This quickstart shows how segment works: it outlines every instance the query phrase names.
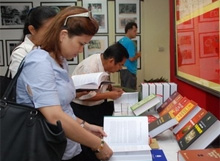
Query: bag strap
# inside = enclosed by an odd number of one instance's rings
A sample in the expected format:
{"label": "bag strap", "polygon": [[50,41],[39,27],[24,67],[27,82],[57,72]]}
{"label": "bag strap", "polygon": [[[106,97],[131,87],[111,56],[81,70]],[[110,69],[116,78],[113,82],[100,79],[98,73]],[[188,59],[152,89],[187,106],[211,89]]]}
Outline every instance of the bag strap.
{"label": "bag strap", "polygon": [[9,69],[11,62],[11,60],[8,66],[6,71],[5,76],[6,77],[12,78],[12,75]]}
{"label": "bag strap", "polygon": [[18,70],[16,74],[12,79],[7,88],[4,94],[3,93],[3,97],[2,97],[4,101],[7,101],[10,94],[16,86],[17,80],[21,72],[25,62],[25,58],[24,57],[20,64]]}

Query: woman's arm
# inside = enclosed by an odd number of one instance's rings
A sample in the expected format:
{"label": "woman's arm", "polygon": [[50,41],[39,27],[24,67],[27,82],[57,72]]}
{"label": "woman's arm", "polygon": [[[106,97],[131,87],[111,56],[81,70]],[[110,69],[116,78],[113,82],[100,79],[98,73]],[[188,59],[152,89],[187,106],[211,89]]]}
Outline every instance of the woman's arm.
{"label": "woman's arm", "polygon": [[102,148],[102,146],[101,139],[88,131],[81,127],[79,123],[67,114],[63,112],[63,111],[60,106],[49,106],[45,107],[39,108],[40,111],[49,122],[53,124],[56,124],[57,121],[60,120],[66,136],[70,139],[91,148],[91,149],[95,150],[99,149],[100,151],[100,152],[96,154],[98,158],[104,160],[108,160],[111,156],[113,153],[112,151],[106,143],[105,142]]}

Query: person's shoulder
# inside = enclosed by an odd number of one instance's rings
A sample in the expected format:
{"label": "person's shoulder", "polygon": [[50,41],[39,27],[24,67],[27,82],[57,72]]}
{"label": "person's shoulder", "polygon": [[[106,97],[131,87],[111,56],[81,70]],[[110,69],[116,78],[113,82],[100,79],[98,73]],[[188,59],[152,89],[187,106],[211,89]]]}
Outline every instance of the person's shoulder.
{"label": "person's shoulder", "polygon": [[44,59],[48,59],[46,58],[50,57],[49,53],[46,51],[38,47],[39,48],[36,48],[29,52],[26,57],[29,59],[37,60],[40,61]]}

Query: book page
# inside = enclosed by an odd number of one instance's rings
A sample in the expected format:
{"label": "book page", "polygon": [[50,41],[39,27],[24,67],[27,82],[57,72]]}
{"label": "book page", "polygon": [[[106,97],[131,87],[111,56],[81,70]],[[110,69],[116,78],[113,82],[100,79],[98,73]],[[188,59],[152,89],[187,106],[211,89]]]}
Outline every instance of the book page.
{"label": "book page", "polygon": [[112,149],[114,153],[115,152],[119,152],[138,151],[145,151],[150,149],[149,145],[148,128],[148,118],[145,116],[131,117],[133,116],[129,117],[104,117],[104,130],[107,134],[108,135],[104,139]]}
{"label": "book page", "polygon": [[87,89],[85,88],[91,89],[89,88],[94,89],[98,89],[98,88],[100,84],[103,79],[102,77],[108,76],[108,73],[103,72],[100,72],[96,73],[83,74],[79,75],[73,75],[72,78],[74,85],[76,89]]}

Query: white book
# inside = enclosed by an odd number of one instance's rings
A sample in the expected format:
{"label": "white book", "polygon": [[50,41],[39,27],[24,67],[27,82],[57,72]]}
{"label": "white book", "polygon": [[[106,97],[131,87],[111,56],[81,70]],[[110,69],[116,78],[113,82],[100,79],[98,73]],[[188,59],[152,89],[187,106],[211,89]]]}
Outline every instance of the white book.
{"label": "white book", "polygon": [[176,90],[177,92],[177,84],[173,82],[169,82],[170,88],[170,95],[172,95]]}
{"label": "white book", "polygon": [[113,82],[108,81],[109,74],[105,72],[98,72],[96,73],[90,73],[86,74],[74,75],[71,77],[72,79],[76,90],[95,90],[99,89],[101,85],[106,83],[109,84]]}
{"label": "white book", "polygon": [[158,97],[160,101],[160,103],[156,105],[156,109],[160,107],[163,102],[163,87],[161,83],[155,83],[155,93]]}
{"label": "white book", "polygon": [[163,99],[164,101],[168,99],[170,96],[170,85],[167,83],[162,83],[163,87],[163,93],[164,91],[163,95]]}
{"label": "white book", "polygon": [[105,141],[110,147],[113,151],[113,155],[110,159],[109,161],[123,161],[121,160],[128,161],[151,161],[152,159],[151,153],[150,151],[151,149],[149,145],[148,128],[148,118],[145,116],[123,116],[119,117],[115,116],[105,116],[104,119],[104,130],[108,136],[104,138]]}
{"label": "white book", "polygon": [[149,87],[148,83],[143,83],[141,84],[142,88],[141,86],[142,95],[142,99],[146,98],[149,94]]}
{"label": "white book", "polygon": [[138,92],[124,92],[119,98],[114,100],[114,115],[133,115],[133,114],[130,108],[131,106],[138,102]]}
{"label": "white book", "polygon": [[138,116],[146,112],[146,111],[150,112],[148,111],[152,109],[153,112],[155,106],[160,103],[160,101],[158,97],[154,94],[152,94],[148,96],[138,102],[130,107],[130,108],[134,114],[134,115]]}

